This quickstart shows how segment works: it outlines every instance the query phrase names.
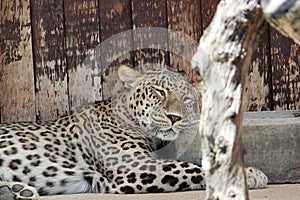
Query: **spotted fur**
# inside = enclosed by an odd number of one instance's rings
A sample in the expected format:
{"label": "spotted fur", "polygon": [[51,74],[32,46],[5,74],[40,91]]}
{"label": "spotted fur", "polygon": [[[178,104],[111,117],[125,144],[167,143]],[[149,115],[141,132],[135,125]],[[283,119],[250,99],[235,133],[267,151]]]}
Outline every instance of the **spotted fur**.
{"label": "spotted fur", "polygon": [[[136,193],[169,192],[201,189],[205,188],[204,174],[202,168],[196,164],[162,159],[158,159],[155,153],[161,141],[171,141],[183,134],[189,134],[187,130],[196,125],[199,120],[197,96],[191,85],[179,74],[168,70],[150,71],[144,74],[126,66],[120,66],[118,73],[119,77],[123,84],[123,88],[113,95],[111,99],[87,105],[77,110],[67,113],[54,121],[39,123],[32,122],[1,124],[0,129],[0,196],[9,199],[37,199],[39,195],[86,193]],[[249,170],[247,179],[252,181],[250,187],[265,187],[267,180],[266,176],[259,171],[259,177],[255,175],[254,170]]]}

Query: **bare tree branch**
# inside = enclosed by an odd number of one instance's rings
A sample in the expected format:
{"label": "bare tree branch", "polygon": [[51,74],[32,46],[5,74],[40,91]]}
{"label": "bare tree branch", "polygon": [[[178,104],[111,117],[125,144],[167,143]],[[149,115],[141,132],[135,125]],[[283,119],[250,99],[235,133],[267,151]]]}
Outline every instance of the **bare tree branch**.
{"label": "bare tree branch", "polygon": [[202,163],[203,167],[206,171],[207,199],[248,199],[248,192],[245,182],[243,156],[244,150],[241,143],[240,127],[242,119],[241,107],[242,103],[242,94],[245,80],[252,53],[253,46],[255,39],[259,37],[260,27],[263,21],[263,13],[257,0],[222,0],[218,6],[217,11],[210,25],[203,34],[197,51],[193,58],[192,62],[194,66],[203,77],[203,81],[201,85],[202,90],[202,113],[200,127],[202,146]]}
{"label": "bare tree branch", "polygon": [[268,22],[277,29],[283,34],[291,38],[300,45],[300,0],[262,0],[262,5],[265,16]]}

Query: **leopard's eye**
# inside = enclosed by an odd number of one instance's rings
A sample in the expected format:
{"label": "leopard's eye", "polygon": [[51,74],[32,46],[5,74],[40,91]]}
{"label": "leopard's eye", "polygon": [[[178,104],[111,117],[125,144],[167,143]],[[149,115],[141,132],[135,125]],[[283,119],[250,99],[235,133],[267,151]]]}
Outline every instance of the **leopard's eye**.
{"label": "leopard's eye", "polygon": [[165,97],[166,97],[165,91],[161,90],[156,88],[157,94],[158,92],[160,96]]}
{"label": "leopard's eye", "polygon": [[185,96],[183,99],[184,104],[189,104],[194,102],[194,99],[193,98],[189,96]]}
{"label": "leopard's eye", "polygon": [[160,97],[165,98],[166,96],[166,92],[162,89],[160,89],[156,87],[152,87],[154,90]]}

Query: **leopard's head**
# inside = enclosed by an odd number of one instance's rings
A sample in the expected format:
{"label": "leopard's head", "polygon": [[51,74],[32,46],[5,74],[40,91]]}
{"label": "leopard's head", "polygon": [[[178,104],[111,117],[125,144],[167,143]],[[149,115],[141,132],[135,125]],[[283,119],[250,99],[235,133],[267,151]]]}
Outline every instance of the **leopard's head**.
{"label": "leopard's head", "polygon": [[148,71],[143,74],[136,70],[125,65],[119,66],[118,75],[124,86],[115,98],[117,115],[122,117],[124,121],[137,128],[144,134],[148,136],[154,136],[162,140],[170,141],[175,139],[184,131],[188,129],[199,121],[198,104],[196,91],[181,74],[164,69],[153,71]]}

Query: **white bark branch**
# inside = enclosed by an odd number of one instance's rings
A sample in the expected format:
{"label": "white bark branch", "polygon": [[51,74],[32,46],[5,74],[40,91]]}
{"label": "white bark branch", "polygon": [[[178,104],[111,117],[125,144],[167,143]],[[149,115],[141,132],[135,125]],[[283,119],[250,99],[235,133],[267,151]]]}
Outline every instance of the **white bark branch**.
{"label": "white bark branch", "polygon": [[259,28],[263,21],[263,14],[257,0],[224,0],[220,2],[214,18],[200,40],[200,44],[197,51],[192,60],[193,65],[203,77],[202,88],[202,113],[200,127],[202,146],[202,163],[203,167],[206,171],[207,199],[248,199],[248,191],[245,182],[243,156],[244,151],[241,142],[240,128],[242,117],[241,109],[242,101],[242,93],[247,72],[248,67],[251,59],[254,40],[259,37]]}
{"label": "white bark branch", "polygon": [[296,43],[300,44],[300,0],[262,0],[262,5],[265,16],[268,22],[277,29],[283,34],[293,39]]}

